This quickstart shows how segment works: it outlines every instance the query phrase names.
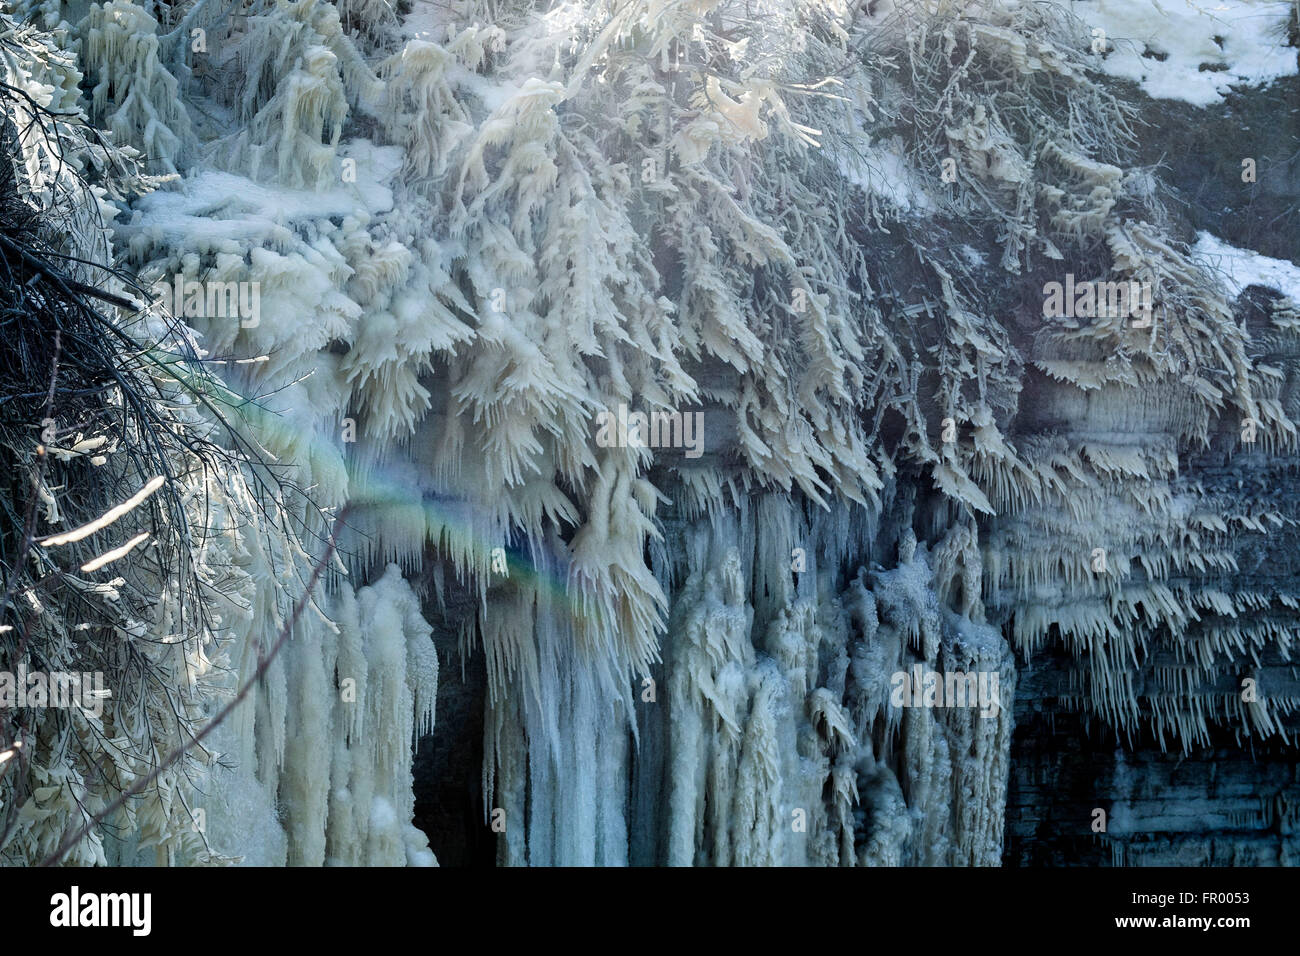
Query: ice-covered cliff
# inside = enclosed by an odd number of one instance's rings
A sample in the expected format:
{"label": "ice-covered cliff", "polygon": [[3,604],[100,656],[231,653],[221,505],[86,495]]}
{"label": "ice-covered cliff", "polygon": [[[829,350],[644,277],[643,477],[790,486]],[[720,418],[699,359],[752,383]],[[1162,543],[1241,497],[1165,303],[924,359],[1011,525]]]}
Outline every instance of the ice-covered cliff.
{"label": "ice-covered cliff", "polygon": [[[255,673],[285,627],[292,633],[248,697],[123,833],[96,821],[80,860],[318,864],[431,863],[437,849],[414,824],[413,742],[432,731],[435,749],[482,748],[473,804],[502,864],[999,864],[1019,685],[1052,660],[1051,705],[1151,747],[1193,750],[1221,734],[1289,747],[1299,687],[1284,680],[1300,599],[1293,576],[1255,573],[1244,557],[1300,520],[1266,482],[1295,468],[1300,270],[1194,228],[1146,151],[1153,100],[1180,89],[1194,110],[1296,72],[1293,5],[1237,2],[1179,15],[1172,33],[1121,4],[800,0],[663,2],[201,0],[179,3],[19,1],[4,19],[6,82],[33,99],[10,103],[17,176],[38,204],[51,146],[22,127],[38,104],[101,131],[141,167],[126,190],[104,191],[120,174],[95,170],[102,223],[47,224],[98,246],[83,256],[130,272],[142,330],[224,389],[217,443],[232,450],[219,521],[193,511],[231,572],[199,597],[232,605],[204,631],[177,626],[146,586],[136,598],[146,633],[213,662],[202,682],[177,669],[190,709],[155,757],[211,716]],[[123,701],[82,758],[48,745],[72,718],[52,713],[0,797],[22,820],[0,849],[14,863],[41,857],[149,764],[147,755],[97,782],[93,753],[131,731]],[[432,725],[441,675],[481,673],[455,706],[481,709],[482,742],[445,737]],[[939,706],[898,693],[898,674],[975,675],[982,706]],[[1095,290],[1141,290],[1150,308],[1108,309]],[[201,500],[206,480],[188,473],[171,479],[181,501]],[[159,685],[142,696],[154,707],[175,691]]]}

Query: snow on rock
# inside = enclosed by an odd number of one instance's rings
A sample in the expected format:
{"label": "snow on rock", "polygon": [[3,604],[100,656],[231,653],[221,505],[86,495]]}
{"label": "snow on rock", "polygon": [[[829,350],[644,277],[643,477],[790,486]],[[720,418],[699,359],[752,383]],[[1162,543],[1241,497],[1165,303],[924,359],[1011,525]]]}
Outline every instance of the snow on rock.
{"label": "snow on rock", "polygon": [[1300,266],[1289,261],[1270,258],[1250,250],[1239,249],[1202,230],[1192,248],[1193,256],[1221,274],[1231,295],[1235,297],[1250,285],[1257,285],[1276,290],[1295,302],[1300,303]]}
{"label": "snow on rock", "polygon": [[1259,0],[1069,0],[1068,8],[1091,28],[1104,30],[1107,48],[1101,67],[1112,76],[1133,80],[1152,98],[1181,100],[1197,106],[1209,106],[1222,101],[1224,93],[1233,86],[1254,86],[1297,73],[1297,48],[1287,45],[1287,28],[1294,16],[1294,3]]}

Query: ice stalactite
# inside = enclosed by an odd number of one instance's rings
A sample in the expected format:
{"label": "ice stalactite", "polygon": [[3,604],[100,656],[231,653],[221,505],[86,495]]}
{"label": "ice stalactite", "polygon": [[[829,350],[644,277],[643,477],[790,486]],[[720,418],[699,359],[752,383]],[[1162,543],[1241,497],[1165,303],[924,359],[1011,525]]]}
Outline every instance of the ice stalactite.
{"label": "ice stalactite", "polygon": [[[330,765],[330,821],[327,825],[326,861],[344,865],[433,864],[426,839],[411,823],[414,799],[411,786],[412,740],[432,732],[439,663],[418,600],[396,566],[390,565],[382,578],[357,592],[354,610],[348,593],[343,591],[340,618],[360,632],[340,639],[349,652],[336,658],[335,671],[344,692],[339,696],[346,706],[348,680],[366,688],[364,696],[357,696],[358,713],[346,712],[336,703],[333,716],[335,756]],[[335,815],[343,816],[344,825],[333,825]],[[374,789],[366,801],[366,788]]]}
{"label": "ice stalactite", "polygon": [[160,60],[159,24],[145,9],[127,0],[113,0],[92,6],[78,28],[83,47],[82,63],[88,80],[92,85],[90,119],[98,125],[112,131],[117,143],[138,148],[151,171],[176,175],[177,167],[196,146],[189,116],[180,98],[178,81]]}
{"label": "ice stalactite", "polygon": [[[598,864],[612,837],[590,832],[596,820],[613,827],[614,844],[634,862],[679,865],[827,865],[998,864],[1015,680],[1009,647],[997,630],[981,622],[979,553],[969,527],[955,525],[932,554],[905,535],[895,571],[861,571],[837,594],[831,570],[869,527],[826,521],[820,539],[791,503],[777,497],[762,507],[763,530],[748,522],[684,531],[674,540],[678,578],[664,642],[665,660],[631,688],[637,731],[623,730],[626,702],[584,689],[579,694],[602,703],[583,709],[567,681],[571,643],[548,648],[540,637],[564,610],[538,600],[534,617],[543,693],[492,704],[491,748],[498,776],[484,784],[504,814],[503,864]],[[891,699],[897,673],[911,674],[917,664],[925,671],[981,675],[996,695],[981,714],[972,688],[971,707],[897,707]],[[784,548],[794,539],[826,559],[796,578],[786,561],[764,570],[757,586],[755,557]],[[543,706],[568,717],[558,750],[543,721],[519,713]],[[608,770],[629,766],[631,786],[609,785]],[[512,827],[525,813],[525,793],[536,784],[527,808],[528,827]],[[586,821],[569,817],[580,806]],[[945,607],[949,595],[961,613]]]}
{"label": "ice stalactite", "polygon": [[[484,788],[490,821],[504,826],[497,856],[503,865],[627,865],[628,857],[627,791],[620,777],[629,762],[628,720],[632,705],[631,688],[617,686],[610,671],[579,664],[590,659],[582,654],[554,574],[554,562],[544,558],[538,562],[538,579],[520,583],[494,596],[493,606],[511,609],[511,615],[487,615],[482,621],[484,642],[495,644],[503,658],[490,675],[485,747]],[[531,675],[521,682],[506,669]]]}
{"label": "ice stalactite", "polygon": [[[906,537],[900,545],[899,566],[892,571],[860,572],[839,595],[802,586],[803,594],[781,608],[758,635],[739,549],[714,542],[705,563],[691,573],[676,597],[666,658],[668,731],[663,744],[664,862],[675,865],[769,865],[998,864],[1001,851],[1001,825],[1015,677],[1008,646],[996,630],[943,608],[937,594],[942,585],[924,549]],[[897,673],[911,674],[917,664],[936,673],[981,673],[999,692],[997,708],[899,707],[891,699]]]}
{"label": "ice stalactite", "polygon": [[232,98],[245,125],[216,144],[224,168],[245,169],[252,178],[294,188],[317,188],[340,182],[338,146],[349,104],[341,71],[337,12],[332,7],[307,0],[291,4],[280,0],[266,15],[252,17],[237,46],[224,56],[242,67],[243,82]]}
{"label": "ice stalactite", "polygon": [[[424,837],[412,827],[411,740],[431,731],[439,667],[417,599],[392,565],[376,583],[353,592],[346,584],[328,601],[319,602],[328,616],[302,620],[253,707],[242,709],[217,734],[228,776],[214,775],[215,785],[204,801],[214,843],[244,847],[250,863],[265,865],[374,865],[435,864]],[[246,638],[239,674],[256,663],[256,638]]]}

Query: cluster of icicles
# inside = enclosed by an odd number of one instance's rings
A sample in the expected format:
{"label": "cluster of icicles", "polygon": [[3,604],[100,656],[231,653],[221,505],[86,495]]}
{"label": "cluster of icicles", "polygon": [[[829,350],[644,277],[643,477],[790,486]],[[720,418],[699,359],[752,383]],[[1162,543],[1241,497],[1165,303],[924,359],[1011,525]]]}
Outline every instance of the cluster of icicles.
{"label": "cluster of icicles", "polygon": [[[1177,484],[1178,451],[1205,437],[1220,418],[1252,417],[1274,451],[1289,451],[1296,434],[1216,287],[1143,219],[1152,191],[1098,137],[1083,142],[1044,104],[1061,87],[1108,130],[1124,117],[1087,72],[1087,39],[1045,5],[972,4],[965,13],[823,0],[771,3],[743,41],[713,31],[746,3],[510,3],[416,4],[403,22],[386,3],[279,0],[183,3],[162,24],[133,0],[108,0],[68,23],[74,3],[18,4],[77,57],[34,85],[91,92],[80,107],[172,181],[112,213],[117,254],[146,279],[259,283],[260,320],[185,313],[201,345],[248,404],[242,424],[321,509],[352,507],[335,572],[249,704],[224,727],[205,797],[211,846],[255,863],[432,863],[412,820],[411,740],[431,730],[438,667],[429,624],[452,586],[475,593],[477,613],[445,622],[488,661],[484,804],[504,821],[499,858],[508,864],[997,864],[1015,683],[1011,652],[1059,638],[1092,668],[1080,702],[1117,721],[1170,725],[1185,742],[1233,708],[1205,714],[1191,685],[1146,715],[1118,675],[1168,626],[1280,599],[1161,584],[1173,572],[1226,570],[1213,504]],[[1111,274],[1183,290],[1164,342],[1107,321],[1049,329],[1026,349],[979,302],[969,255],[917,246],[926,293],[906,303],[863,254],[863,235],[921,236],[935,211],[1005,224],[986,244],[1008,276],[1102,248]],[[243,616],[227,636],[232,680],[254,669],[316,551],[293,554],[270,527],[231,525],[229,546],[246,572]],[[619,407],[706,411],[704,458],[594,443],[595,413]],[[918,663],[932,670],[997,672],[1003,708],[991,719],[971,709],[891,707],[891,676]],[[969,186],[955,191],[916,162],[924,140],[873,139],[907,101],[945,101],[929,113]],[[1020,388],[1031,370],[1074,433],[1012,435]],[[1039,92],[1043,146],[1010,127],[1007,76]],[[1226,650],[1287,637],[1256,630],[1200,636],[1199,674],[1221,666]],[[1287,701],[1266,701],[1244,716],[1250,732],[1272,733]],[[914,179],[912,213],[900,207],[894,169]],[[1226,386],[1185,372],[1199,364],[1227,367]],[[1104,577],[1087,566],[1096,547],[1111,555]],[[304,524],[315,520],[306,499],[289,498]],[[936,438],[951,417],[959,438]]]}

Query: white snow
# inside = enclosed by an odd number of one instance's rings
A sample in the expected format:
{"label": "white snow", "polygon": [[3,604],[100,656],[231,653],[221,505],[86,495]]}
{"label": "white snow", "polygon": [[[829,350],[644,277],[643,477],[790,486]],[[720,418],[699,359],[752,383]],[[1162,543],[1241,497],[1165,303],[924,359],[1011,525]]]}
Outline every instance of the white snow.
{"label": "white snow", "polygon": [[270,234],[275,227],[307,219],[356,216],[361,209],[375,215],[392,209],[394,200],[390,183],[402,164],[402,152],[396,147],[377,147],[365,140],[355,140],[341,146],[340,153],[357,161],[357,183],[342,183],[335,189],[320,191],[263,185],[243,176],[213,169],[203,169],[184,179],[178,189],[154,192],[140,199],[134,208],[139,214],[119,227],[123,236],[130,237],[145,230],[171,244],[201,236],[211,240],[260,238]]}
{"label": "white snow", "polygon": [[916,174],[901,151],[901,144],[895,141],[860,147],[856,156],[840,156],[839,167],[847,179],[865,190],[894,204],[902,211],[923,215],[935,210],[935,204],[920,185]]}
{"label": "white snow", "polygon": [[1234,297],[1251,284],[1274,289],[1300,303],[1300,267],[1289,261],[1266,257],[1256,252],[1235,247],[1205,231],[1199,231],[1192,250],[1193,256],[1223,276],[1230,292]]}
{"label": "white snow", "polygon": [[1257,85],[1297,73],[1297,48],[1286,45],[1286,29],[1294,8],[1291,2],[1261,2],[1257,0],[1071,0],[1067,6],[1090,27],[1104,29],[1109,46],[1101,67],[1111,75],[1136,81],[1153,98],[1182,100],[1197,106],[1208,106],[1221,101],[1225,92],[1234,85]]}

